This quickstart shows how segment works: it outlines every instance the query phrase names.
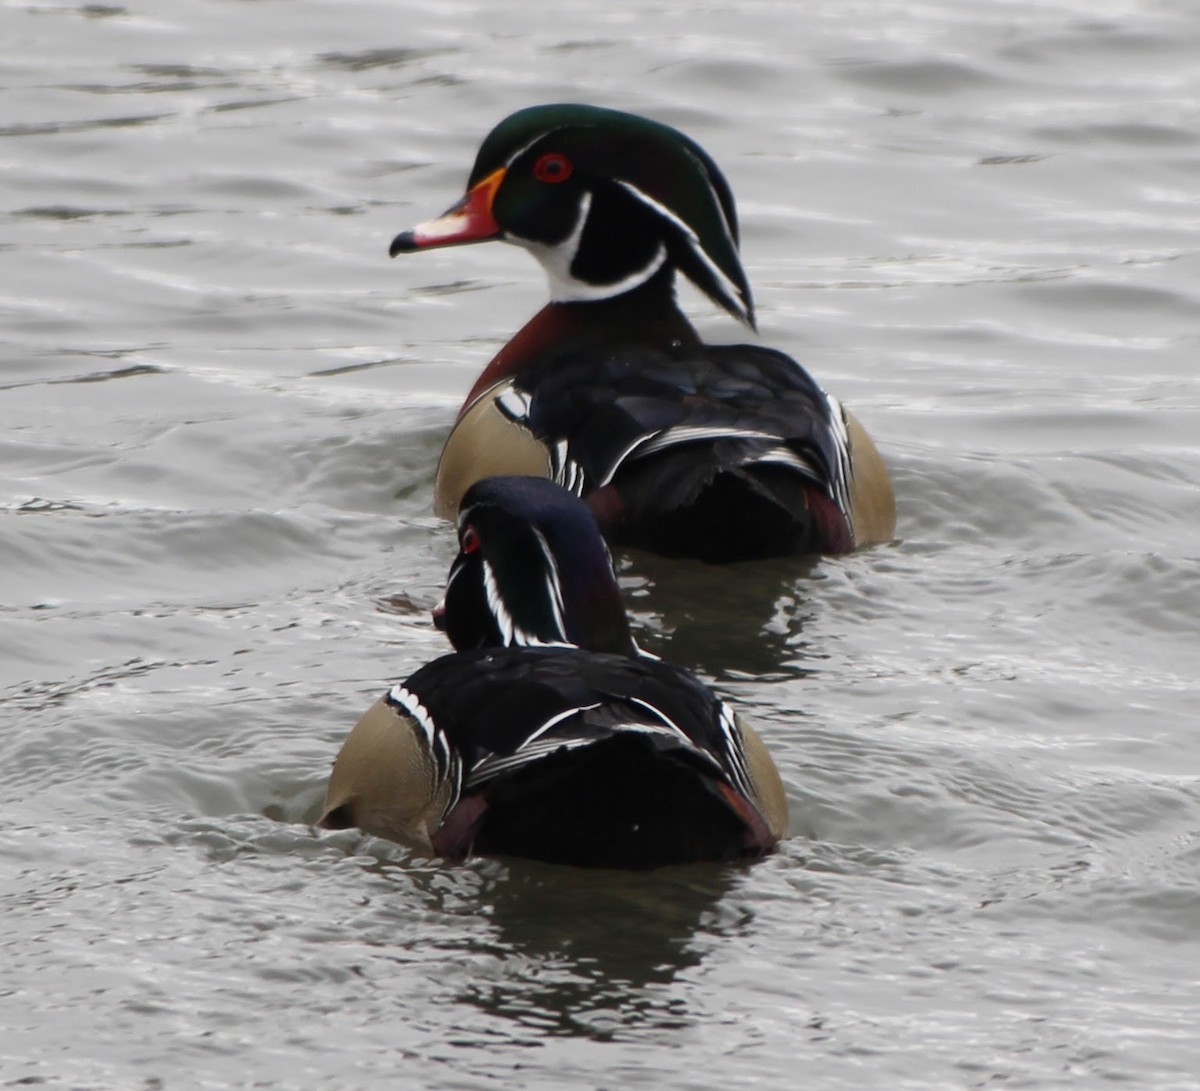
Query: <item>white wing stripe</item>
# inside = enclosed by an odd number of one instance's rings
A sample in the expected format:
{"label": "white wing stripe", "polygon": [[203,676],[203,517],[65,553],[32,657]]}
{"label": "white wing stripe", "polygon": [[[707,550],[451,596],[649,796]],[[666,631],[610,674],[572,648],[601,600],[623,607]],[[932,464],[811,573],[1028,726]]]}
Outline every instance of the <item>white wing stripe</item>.
{"label": "white wing stripe", "polygon": [[[634,721],[613,725],[603,736],[558,736],[540,739],[536,736],[575,714],[598,706],[570,709],[552,718],[515,752],[508,755],[489,755],[475,764],[467,783],[469,789],[483,782],[543,759],[557,752],[577,749],[601,743],[619,734],[636,733],[665,736],[678,742],[680,736],[677,727]],[[684,736],[683,740],[689,749],[708,760],[719,769],[720,765],[705,751],[698,747]]]}
{"label": "white wing stripe", "polygon": [[543,759],[556,752],[575,749],[600,741],[593,738],[553,738],[537,742],[510,755],[501,756],[489,755],[475,764],[467,781],[467,788],[471,789],[487,781]]}
{"label": "white wing stripe", "polygon": [[579,713],[589,711],[599,707],[599,701],[589,705],[570,708],[552,717],[532,732],[520,746],[518,752],[523,750],[559,723]]}
{"label": "white wing stripe", "polygon": [[634,697],[625,698],[629,703],[637,705],[645,709],[658,719],[677,736],[691,746],[695,745],[689,737],[668,717],[660,710],[645,700]]}

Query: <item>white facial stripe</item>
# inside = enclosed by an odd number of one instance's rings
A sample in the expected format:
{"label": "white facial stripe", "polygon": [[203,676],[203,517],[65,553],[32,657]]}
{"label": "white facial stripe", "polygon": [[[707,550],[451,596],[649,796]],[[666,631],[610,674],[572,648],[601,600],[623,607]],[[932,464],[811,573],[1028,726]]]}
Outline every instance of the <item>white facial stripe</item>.
{"label": "white facial stripe", "polygon": [[[716,281],[721,294],[725,296],[735,312],[749,320],[749,315],[745,304],[742,300],[739,288],[712,260],[704,249],[694,231],[670,209],[629,182],[618,179],[617,183],[628,192],[678,228],[695,256],[705,265]],[[731,244],[736,247],[722,212],[722,221]],[[721,204],[714,193],[713,197],[719,209]]]}
{"label": "white facial stripe", "polygon": [[[502,647],[575,647],[566,641],[565,634],[562,641],[544,640],[517,625],[515,620],[506,608],[496,580],[494,570],[486,558],[483,562],[483,581],[487,604],[500,632]],[[558,615],[561,630],[561,611]],[[558,603],[561,609],[561,596]]]}
{"label": "white facial stripe", "polygon": [[571,272],[591,207],[592,193],[586,190],[581,196],[575,224],[567,238],[556,244],[549,244],[523,238],[510,233],[505,238],[528,249],[542,265],[548,276],[551,301],[556,302],[593,301],[612,298],[631,290],[650,279],[665,263],[667,256],[666,248],[661,243],[645,267],[611,283],[596,285],[577,279]]}
{"label": "white facial stripe", "polygon": [[455,563],[450,570],[442,599],[443,606],[451,588],[455,581],[460,577],[466,566],[466,563]]}
{"label": "white facial stripe", "polygon": [[509,168],[516,160],[532,147],[548,136],[555,132],[561,131],[569,127],[564,125],[555,127],[541,132],[526,144],[520,147],[506,159],[504,164],[505,168]]}
{"label": "white facial stripe", "polygon": [[505,646],[511,646],[514,641],[514,623],[505,606],[497,585],[494,572],[489,562],[485,559],[483,563],[484,585],[486,601],[500,631],[502,641]]}
{"label": "white facial stripe", "polygon": [[546,590],[558,635],[565,643],[568,639],[565,629],[564,603],[558,567],[550,547],[542,534],[536,528],[532,528],[546,563]]}

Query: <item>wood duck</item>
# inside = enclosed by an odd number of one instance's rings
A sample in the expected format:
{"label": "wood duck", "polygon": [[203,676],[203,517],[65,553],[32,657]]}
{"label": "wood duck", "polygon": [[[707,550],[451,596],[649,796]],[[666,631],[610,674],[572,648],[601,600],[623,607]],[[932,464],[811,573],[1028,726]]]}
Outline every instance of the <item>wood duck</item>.
{"label": "wood duck", "polygon": [[759,735],[691,673],[637,651],[608,553],[592,513],[581,501],[548,479],[497,476],[472,485],[463,498],[458,525],[460,551],[451,568],[439,622],[457,650],[423,667],[376,702],[352,730],[335,761],[320,826],[336,829],[353,827],[456,861],[474,854],[512,855],[582,866],[646,868],[676,863],[758,857],[770,851],[787,830],[787,802],[778,772]]}
{"label": "wood duck", "polygon": [[737,217],[731,188],[710,156],[684,133],[639,116],[586,105],[560,104],[526,108],[504,120],[484,139],[463,197],[445,215],[395,236],[390,254],[497,239],[523,246],[541,262],[549,277],[551,301],[491,360],[469,393],[441,455],[434,494],[437,513],[451,519],[469,485],[493,473],[532,474],[553,479],[586,499],[610,542],[717,562],[809,552],[839,553],[894,537],[895,503],[887,468],[864,428],[789,355],[756,345],[703,344],[674,299],[677,270],[751,330],[755,324],[750,288],[739,259]]}

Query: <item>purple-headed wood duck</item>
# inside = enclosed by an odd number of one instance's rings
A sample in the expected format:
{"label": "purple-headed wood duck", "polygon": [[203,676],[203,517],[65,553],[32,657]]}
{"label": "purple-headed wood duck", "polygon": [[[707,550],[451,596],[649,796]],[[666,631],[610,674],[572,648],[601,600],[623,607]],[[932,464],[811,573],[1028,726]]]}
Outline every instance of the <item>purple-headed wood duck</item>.
{"label": "purple-headed wood duck", "polygon": [[737,215],[731,188],[710,156],[693,140],[669,126],[632,114],[586,105],[563,104],[528,107],[502,121],[484,140],[461,200],[440,217],[395,236],[390,254],[497,239],[523,246],[541,262],[549,277],[551,301],[503,347],[474,383],[445,445],[436,477],[435,508],[452,519],[468,486],[489,474],[512,473],[549,477],[586,499],[609,541],[672,556],[690,556],[717,562],[809,552],[839,553],[894,537],[894,498],[888,470],[864,428],[793,359],[779,351],[751,344],[704,344],[674,299],[678,271],[734,317],[754,329],[751,290],[739,259]]}
{"label": "purple-headed wood duck", "polygon": [[640,652],[633,641],[609,554],[590,509],[561,486],[539,477],[495,477],[473,484],[464,495],[458,522],[459,553],[451,568],[438,622],[458,650],[419,669],[375,703],[352,730],[335,761],[320,825],[335,829],[354,827],[455,861],[477,854],[511,855],[582,866],[646,868],[678,863],[753,858],[769,852],[787,831],[787,801],[777,768],[757,733],[692,673]]}

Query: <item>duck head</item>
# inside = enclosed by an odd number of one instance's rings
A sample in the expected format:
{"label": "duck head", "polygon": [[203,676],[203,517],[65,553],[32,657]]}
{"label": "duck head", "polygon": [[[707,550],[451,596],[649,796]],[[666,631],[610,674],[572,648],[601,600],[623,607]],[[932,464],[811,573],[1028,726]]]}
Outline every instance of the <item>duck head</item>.
{"label": "duck head", "polygon": [[731,188],[709,155],[682,132],[640,116],[587,105],[559,104],[529,107],[503,120],[485,139],[469,177],[466,195],[442,216],[397,235],[390,247],[391,256],[420,249],[500,239],[526,248],[541,262],[549,277],[552,302],[584,302],[616,298],[657,278],[670,279],[677,269],[735,318],[754,327],[752,295],[738,256],[738,224]]}
{"label": "duck head", "polygon": [[450,569],[443,603],[434,611],[435,623],[445,632],[457,651],[501,646],[574,645],[595,652],[634,655],[636,651],[610,557],[591,510],[570,492],[546,479],[500,475],[484,479],[467,490],[461,503],[458,521],[459,552]]}

